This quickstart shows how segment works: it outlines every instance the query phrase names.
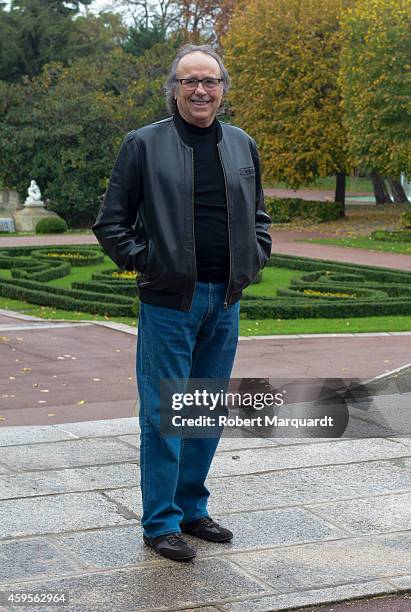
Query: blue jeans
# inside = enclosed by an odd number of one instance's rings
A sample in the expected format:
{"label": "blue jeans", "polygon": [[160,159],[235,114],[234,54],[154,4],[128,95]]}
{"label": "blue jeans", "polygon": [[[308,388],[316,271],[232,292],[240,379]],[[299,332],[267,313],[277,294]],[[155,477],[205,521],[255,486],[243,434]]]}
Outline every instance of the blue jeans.
{"label": "blue jeans", "polygon": [[197,282],[191,311],[187,312],[140,302],[137,348],[137,380],[140,399],[140,463],[143,512],[141,522],[146,536],[150,538],[173,532],[181,532],[179,523],[193,521],[208,515],[207,503],[210,493],[204,484],[219,441],[219,436],[194,438],[163,436],[159,428],[160,382],[161,378],[178,379],[199,378],[230,378],[237,347],[240,301],[236,302],[226,310],[222,307],[228,283],[207,283]]}

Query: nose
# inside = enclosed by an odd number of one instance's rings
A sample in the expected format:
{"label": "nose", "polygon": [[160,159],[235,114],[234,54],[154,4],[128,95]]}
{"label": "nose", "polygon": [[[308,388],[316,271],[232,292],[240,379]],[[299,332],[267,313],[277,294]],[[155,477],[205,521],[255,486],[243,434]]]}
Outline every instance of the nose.
{"label": "nose", "polygon": [[202,82],[199,82],[195,90],[195,92],[199,92],[198,91],[201,86],[202,91],[200,92],[205,94],[207,93],[204,87]]}

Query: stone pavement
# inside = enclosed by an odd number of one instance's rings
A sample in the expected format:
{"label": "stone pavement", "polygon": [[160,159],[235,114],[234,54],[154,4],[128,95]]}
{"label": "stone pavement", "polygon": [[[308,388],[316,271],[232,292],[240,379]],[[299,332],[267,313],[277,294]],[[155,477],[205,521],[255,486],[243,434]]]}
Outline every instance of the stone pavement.
{"label": "stone pavement", "polygon": [[[3,428],[0,432],[1,457],[0,473],[0,591],[37,592],[63,592],[69,594],[70,604],[56,609],[87,611],[192,610],[258,611],[297,609],[302,606],[386,593],[396,594],[411,587],[409,494],[410,438],[387,438],[362,440],[223,438],[208,478],[210,515],[236,532],[232,543],[212,544],[187,536],[198,552],[194,562],[182,565],[162,558],[143,545],[139,520],[141,513],[138,460],[138,419],[127,418],[39,427]],[[0,609],[19,610],[11,605]]]}

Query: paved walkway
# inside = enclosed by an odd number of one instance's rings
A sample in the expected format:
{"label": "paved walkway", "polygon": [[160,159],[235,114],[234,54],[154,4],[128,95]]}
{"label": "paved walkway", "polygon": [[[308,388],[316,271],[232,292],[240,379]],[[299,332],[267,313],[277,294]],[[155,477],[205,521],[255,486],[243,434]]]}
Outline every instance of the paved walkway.
{"label": "paved walkway", "polygon": [[[59,323],[9,313],[3,310],[0,314],[0,426],[39,425],[136,416],[135,354],[136,346],[136,330],[128,326],[101,322]],[[374,334],[309,334],[293,336],[242,337],[240,341],[232,377],[306,378],[327,377],[357,378],[365,380],[404,366],[410,361],[411,331]]]}
{"label": "paved walkway", "polygon": [[393,269],[411,270],[411,255],[384,252],[372,251],[360,248],[344,247],[330,245],[302,242],[302,240],[313,238],[325,238],[326,236],[317,232],[301,231],[291,231],[277,230],[271,227],[270,231],[273,241],[272,252],[277,253],[320,259],[350,263],[383,267]]}
{"label": "paved walkway", "polygon": [[[308,231],[301,231],[279,230],[272,227],[270,233],[273,239],[272,253],[276,253],[308,257],[377,266],[395,269],[411,270],[411,259],[410,255],[370,251],[362,249],[319,244],[312,244],[298,241],[310,238],[325,238],[324,234]],[[76,235],[53,235],[44,236],[0,237],[0,248],[9,246],[83,244],[98,244],[93,234],[78,234]]]}

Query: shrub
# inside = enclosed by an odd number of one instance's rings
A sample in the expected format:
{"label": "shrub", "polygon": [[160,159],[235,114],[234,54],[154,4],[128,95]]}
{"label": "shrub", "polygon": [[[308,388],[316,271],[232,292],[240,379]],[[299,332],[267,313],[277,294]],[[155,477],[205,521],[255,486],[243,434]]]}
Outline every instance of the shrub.
{"label": "shrub", "polygon": [[411,208],[410,208],[401,214],[401,226],[405,229],[411,229]]}
{"label": "shrub", "polygon": [[35,229],[35,232],[39,234],[58,233],[63,233],[67,231],[68,227],[66,222],[64,219],[56,217],[46,217],[37,222]]}
{"label": "shrub", "polygon": [[377,230],[371,233],[371,238],[374,240],[386,241],[403,242],[411,242],[411,231],[409,230],[395,231]]}
{"label": "shrub", "polygon": [[344,208],[342,204],[336,202],[316,201],[310,201],[299,198],[286,198],[266,197],[265,202],[267,211],[272,218],[272,223],[287,223],[296,218],[319,222],[329,221],[338,219],[344,215]]}

